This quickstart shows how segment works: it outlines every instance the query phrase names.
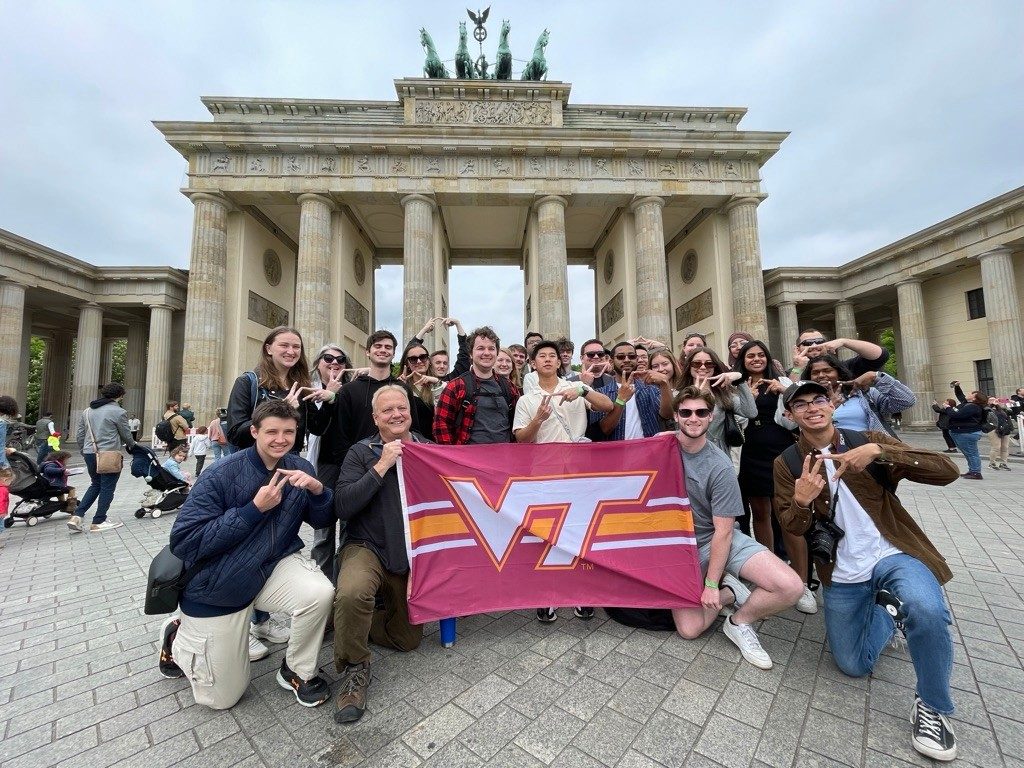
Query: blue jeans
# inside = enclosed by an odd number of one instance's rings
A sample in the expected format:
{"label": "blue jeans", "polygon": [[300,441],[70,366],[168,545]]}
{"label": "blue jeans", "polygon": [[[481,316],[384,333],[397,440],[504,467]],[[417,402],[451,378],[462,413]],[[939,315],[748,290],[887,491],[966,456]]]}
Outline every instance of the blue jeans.
{"label": "blue jeans", "polygon": [[42,464],[44,459],[51,451],[49,444],[44,440],[43,440],[38,449],[37,456],[37,466]]}
{"label": "blue jeans", "polygon": [[967,460],[969,472],[981,472],[981,458],[978,443],[983,433],[979,431],[967,433],[950,432],[950,434],[956,446],[965,456]]}
{"label": "blue jeans", "polygon": [[932,572],[920,560],[901,552],[882,559],[875,567],[870,580],[851,584],[834,583],[823,589],[826,631],[831,650],[837,665],[844,673],[854,677],[865,676],[871,672],[882,649],[893,637],[895,630],[893,618],[874,601],[877,590],[886,589],[902,601],[908,617],[905,622],[908,647],[917,677],[917,692],[925,704],[944,714],[951,714],[955,708],[949,691],[953,660],[953,645],[948,627],[951,622],[941,588]]}
{"label": "blue jeans", "polygon": [[210,451],[212,455],[212,460],[215,461],[219,459],[224,455],[226,455],[223,450],[223,446],[221,444],[214,441],[212,442],[210,447]]}
{"label": "blue jeans", "polygon": [[98,505],[92,521],[93,524],[99,524],[105,521],[107,517],[107,512],[114,496],[114,492],[120,476],[119,474],[98,474],[96,470],[96,453],[83,454],[83,456],[91,482],[75,510],[74,515],[82,518],[98,497]]}

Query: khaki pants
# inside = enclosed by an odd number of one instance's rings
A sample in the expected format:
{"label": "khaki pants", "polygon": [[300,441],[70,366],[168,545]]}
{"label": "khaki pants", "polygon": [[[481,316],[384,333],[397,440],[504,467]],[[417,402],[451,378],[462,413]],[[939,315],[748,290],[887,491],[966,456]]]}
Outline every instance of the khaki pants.
{"label": "khaki pants", "polygon": [[286,653],[287,666],[305,681],[316,676],[318,655],[334,595],[334,589],[313,562],[298,552],[279,561],[263,588],[250,606],[231,614],[209,618],[196,618],[183,614],[172,648],[173,658],[190,682],[196,703],[215,709],[229,709],[239,700],[250,682],[250,663],[248,654],[249,628],[253,608],[268,612],[287,613],[292,617],[291,634]]}
{"label": "khaki pants", "polygon": [[[410,625],[406,598],[408,576],[387,572],[374,552],[360,544],[350,543],[342,549],[339,561],[339,574],[334,606],[335,637],[334,650],[336,668],[340,673],[349,664],[368,662],[371,656],[368,645],[369,639],[378,645],[406,651],[419,647],[423,633],[422,626]],[[380,610],[375,610],[375,597],[380,591],[385,606]]]}
{"label": "khaki pants", "polygon": [[1010,440],[1009,436],[999,436],[995,430],[988,433],[990,444],[989,462],[993,464],[1006,463],[1009,455],[1009,446]]}

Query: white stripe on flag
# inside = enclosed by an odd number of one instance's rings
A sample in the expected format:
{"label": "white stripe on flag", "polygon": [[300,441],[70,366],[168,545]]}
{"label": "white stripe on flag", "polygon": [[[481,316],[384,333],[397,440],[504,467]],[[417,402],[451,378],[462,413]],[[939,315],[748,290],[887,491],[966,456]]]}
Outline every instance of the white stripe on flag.
{"label": "white stripe on flag", "polygon": [[676,505],[687,506],[689,505],[689,501],[687,497],[665,497],[649,499],[646,505],[648,507],[660,506],[667,505]]}
{"label": "white stripe on flag", "polygon": [[420,546],[412,550],[412,556],[415,557],[418,555],[441,550],[471,546],[476,546],[477,542],[473,539],[464,539],[462,540],[454,540],[437,542]]}
{"label": "white stripe on flag", "polygon": [[407,507],[406,513],[408,515],[413,515],[423,511],[438,509],[454,508],[454,503],[450,500],[445,501],[437,501],[425,502]]}
{"label": "white stripe on flag", "polygon": [[546,540],[542,538],[530,535],[522,536],[521,543],[542,543]]}
{"label": "white stripe on flag", "polygon": [[620,549],[677,545],[681,544],[686,545],[695,545],[697,540],[693,537],[669,537],[665,538],[608,541],[595,543],[589,548],[594,551]]}

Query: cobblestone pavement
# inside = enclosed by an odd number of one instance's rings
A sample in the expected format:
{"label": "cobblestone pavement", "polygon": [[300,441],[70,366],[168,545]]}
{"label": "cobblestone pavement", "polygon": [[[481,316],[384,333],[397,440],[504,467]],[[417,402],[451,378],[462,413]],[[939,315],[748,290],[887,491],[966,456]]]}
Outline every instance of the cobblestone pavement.
{"label": "cobblestone pavement", "polygon": [[[906,651],[887,650],[870,679],[848,679],[835,668],[824,640],[823,616],[790,612],[764,622],[759,633],[776,666],[766,673],[744,662],[717,625],[695,642],[671,634],[630,630],[607,619],[601,610],[590,623],[577,620],[564,608],[553,625],[539,625],[529,611],[482,615],[459,620],[459,641],[448,651],[439,646],[435,623],[418,651],[404,655],[376,649],[367,715],[355,726],[336,725],[330,704],[310,711],[274,682],[284,647],[253,666],[253,683],[236,708],[218,713],[195,706],[186,682],[161,678],[155,665],[160,618],[142,614],[142,596],[148,562],[166,541],[173,517],[137,520],[131,515],[145,485],[126,474],[119,483],[114,512],[126,526],[106,533],[69,535],[61,514],[32,528],[19,524],[3,533],[0,567],[7,578],[0,588],[0,764],[5,768],[25,766],[198,766],[623,766],[884,766],[929,765],[909,745],[914,673]],[[986,472],[984,482],[959,481],[944,490],[905,483],[900,495],[948,559],[956,576],[946,589],[955,619],[955,727],[960,743],[959,765],[1024,765],[1024,539],[1024,463],[1016,459],[1013,472]],[[320,654],[326,677],[335,680],[329,644]],[[915,438],[936,445],[936,435]]]}

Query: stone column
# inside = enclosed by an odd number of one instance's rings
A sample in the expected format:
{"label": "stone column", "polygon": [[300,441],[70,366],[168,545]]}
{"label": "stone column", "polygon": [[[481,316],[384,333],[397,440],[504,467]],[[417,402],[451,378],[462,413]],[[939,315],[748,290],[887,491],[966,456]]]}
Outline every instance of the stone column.
{"label": "stone column", "polygon": [[[858,337],[854,308],[851,302],[844,300],[835,304],[834,310],[835,338],[857,339]],[[844,348],[839,355],[841,359],[848,359],[853,357],[854,353]]]}
{"label": "stone column", "polygon": [[[141,417],[143,422],[142,435],[148,437],[156,423],[160,421],[164,412],[170,387],[168,377],[170,365],[172,318],[173,308],[166,305],[153,305],[151,309],[147,358],[144,413]],[[196,410],[198,423],[203,423],[199,418],[199,412]],[[193,399],[192,403],[194,411],[197,407]]]}
{"label": "stone column", "polygon": [[125,359],[125,382],[126,394],[122,404],[130,416],[133,412],[142,419],[144,405],[147,329],[144,323],[132,322],[128,326]]}
{"label": "stone column", "polygon": [[321,346],[329,340],[330,332],[331,269],[330,253],[332,234],[332,213],[336,207],[329,198],[314,194],[304,194],[297,197],[301,207],[295,295],[294,325],[302,333],[307,355],[310,359]]}
{"label": "stone column", "polygon": [[1017,387],[1024,385],[1024,334],[1019,299],[1016,286],[1011,249],[1004,247],[979,255],[991,360],[996,391],[986,394],[1005,397],[1013,393]]}
{"label": "stone column", "polygon": [[744,331],[759,339],[767,338],[767,321],[756,209],[760,200],[754,197],[738,197],[730,201],[725,208],[728,215],[729,227],[731,270],[733,286],[733,329]]}
{"label": "stone column", "polygon": [[778,350],[772,350],[775,357],[787,367],[792,365],[792,350],[796,343],[799,333],[799,325],[796,306],[796,302],[784,302],[778,305],[778,313],[781,342],[783,346]]}
{"label": "stone column", "polygon": [[72,339],[70,334],[60,331],[56,331],[52,340],[48,341],[45,357],[46,383],[44,410],[50,410],[54,415],[55,426],[62,432],[67,432],[70,406],[70,376],[72,360]]}
{"label": "stone column", "polygon": [[80,415],[90,402],[98,397],[99,377],[101,365],[103,309],[97,304],[89,302],[81,307],[77,334],[70,419],[69,440],[74,440]]}
{"label": "stone column", "polygon": [[930,426],[935,422],[931,408],[933,397],[933,387],[930,363],[931,359],[928,340],[921,279],[914,278],[897,283],[898,310],[901,322],[899,343],[900,347],[901,379],[916,395],[917,403],[904,418],[904,423],[913,426]]}
{"label": "stone column", "polygon": [[[18,392],[22,353],[23,329],[25,317],[25,286],[7,280],[0,282],[0,394],[15,397]],[[25,404],[19,401],[19,408],[24,409]]]}
{"label": "stone column", "polygon": [[436,205],[431,198],[417,193],[401,198],[404,211],[403,273],[403,343],[424,326],[427,320],[439,313],[435,305],[433,216]]}
{"label": "stone column", "polygon": [[567,202],[565,198],[558,196],[545,196],[536,203],[538,219],[537,286],[538,306],[533,307],[533,325],[547,340],[570,336],[567,265],[567,256],[564,212]]}
{"label": "stone column", "polygon": [[[219,194],[195,193],[190,196],[194,206],[194,220],[185,323],[181,397],[192,404],[198,423],[208,423],[214,416],[222,398],[225,321],[227,290],[227,217],[230,203]],[[150,355],[154,357],[153,332],[151,320]],[[166,397],[166,385],[161,391],[160,398]],[[147,414],[149,406],[149,389],[147,385]],[[163,356],[167,358],[169,346]]]}
{"label": "stone column", "polygon": [[102,342],[102,351],[100,375],[100,385],[112,382],[113,372],[114,348],[117,341],[115,338],[104,338]]}
{"label": "stone column", "polygon": [[666,201],[659,197],[644,197],[633,202],[630,207],[634,217],[634,243],[636,270],[637,300],[637,318],[639,335],[671,345],[670,309],[662,211]]}

